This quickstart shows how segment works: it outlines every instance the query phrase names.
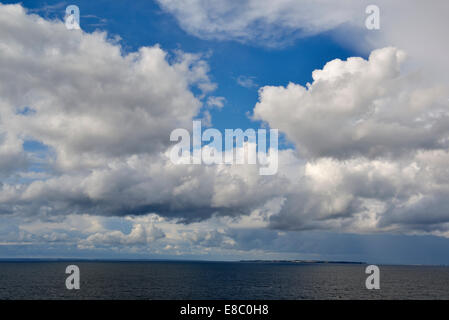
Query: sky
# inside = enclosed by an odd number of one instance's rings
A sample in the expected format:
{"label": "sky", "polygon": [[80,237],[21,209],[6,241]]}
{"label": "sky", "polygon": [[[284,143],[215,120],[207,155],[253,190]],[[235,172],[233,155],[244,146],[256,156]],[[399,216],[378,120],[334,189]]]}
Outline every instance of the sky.
{"label": "sky", "polygon": [[[192,259],[211,260],[269,259],[308,259],[362,261],[389,264],[449,264],[449,73],[447,33],[449,22],[444,15],[449,6],[444,0],[427,3],[423,1],[371,1],[253,0],[228,1],[208,0],[119,0],[115,1],[3,1],[0,5],[0,258]],[[223,133],[228,129],[279,129],[278,171],[273,175],[259,175],[259,164],[178,165],[170,161],[170,133],[179,127],[191,132],[194,119]],[[77,5],[80,10],[80,30],[69,30],[64,23],[67,5]],[[379,30],[366,28],[368,3],[379,6]]]}

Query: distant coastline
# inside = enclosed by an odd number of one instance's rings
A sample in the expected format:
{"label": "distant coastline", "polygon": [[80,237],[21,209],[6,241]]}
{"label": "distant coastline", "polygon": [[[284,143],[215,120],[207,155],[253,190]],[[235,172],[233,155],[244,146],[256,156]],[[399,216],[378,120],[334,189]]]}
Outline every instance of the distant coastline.
{"label": "distant coastline", "polygon": [[313,264],[367,264],[366,262],[354,261],[335,261],[315,260],[241,260],[238,262],[253,263],[282,263]]}
{"label": "distant coastline", "polygon": [[312,264],[367,264],[366,262],[356,261],[339,261],[317,260],[302,260],[298,259],[292,260],[239,260],[229,261],[209,260],[169,259],[130,259],[125,258],[121,259],[93,258],[79,258],[75,257],[73,258],[0,258],[0,263],[3,262],[176,262],[180,263],[184,262],[211,263],[279,263]]}

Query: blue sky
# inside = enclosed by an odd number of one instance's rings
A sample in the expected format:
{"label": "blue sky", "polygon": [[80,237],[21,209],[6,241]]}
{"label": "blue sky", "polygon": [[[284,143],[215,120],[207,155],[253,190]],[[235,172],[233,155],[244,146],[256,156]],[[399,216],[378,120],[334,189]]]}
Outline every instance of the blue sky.
{"label": "blue sky", "polygon": [[[410,18],[424,10],[414,1],[406,11],[380,0],[382,16],[381,30],[366,30],[364,5],[351,0],[341,7],[329,2],[321,6],[308,3],[265,6],[251,10],[250,0],[220,6],[198,0],[188,2],[139,0],[129,1],[23,1],[19,6],[1,6],[0,17],[4,47],[0,47],[0,85],[0,154],[5,160],[0,162],[0,258],[51,257],[193,259],[233,260],[242,258],[352,260],[377,263],[448,264],[449,230],[447,170],[448,150],[448,83],[445,71],[444,56],[428,52],[445,52],[439,29],[428,29],[429,20],[439,20],[441,10],[430,10],[422,22],[422,32],[410,28]],[[275,176],[261,177],[253,167],[172,166],[164,156],[170,146],[169,133],[179,125],[188,126],[193,119],[205,119],[209,112],[212,127],[219,130],[269,127],[279,129],[281,136],[279,170]],[[69,3],[80,7],[82,32],[64,30],[63,21]],[[223,106],[208,106],[209,100],[218,99]],[[405,18],[397,19],[399,10]]]}

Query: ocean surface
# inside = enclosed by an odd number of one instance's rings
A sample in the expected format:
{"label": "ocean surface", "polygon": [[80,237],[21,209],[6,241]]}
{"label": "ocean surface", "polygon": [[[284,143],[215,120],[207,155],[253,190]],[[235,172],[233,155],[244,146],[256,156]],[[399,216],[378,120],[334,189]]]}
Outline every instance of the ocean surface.
{"label": "ocean surface", "polygon": [[[365,286],[365,265],[339,264],[248,263],[244,262],[129,262],[88,262],[84,261],[60,262],[43,262],[0,262],[0,299],[296,299],[449,299],[449,267],[425,266],[380,266],[380,290],[367,290]],[[67,290],[64,282],[68,276],[65,272],[66,266],[75,263],[80,269],[80,290]]]}

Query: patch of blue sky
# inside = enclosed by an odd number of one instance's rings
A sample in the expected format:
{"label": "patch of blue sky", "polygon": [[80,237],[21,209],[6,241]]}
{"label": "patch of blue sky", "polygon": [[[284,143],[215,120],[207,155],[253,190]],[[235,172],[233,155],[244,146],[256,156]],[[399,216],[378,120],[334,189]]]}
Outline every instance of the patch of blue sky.
{"label": "patch of blue sky", "polygon": [[26,116],[32,115],[36,113],[36,111],[32,108],[28,106],[23,106],[25,107],[19,108],[16,110],[16,114]]}
{"label": "patch of blue sky", "polygon": [[108,217],[107,219],[103,219],[102,221],[103,227],[109,230],[117,230],[123,232],[124,234],[128,234],[132,231],[133,224],[130,220],[124,219],[121,217]]}
{"label": "patch of blue sky", "polygon": [[47,158],[52,157],[52,149],[38,141],[34,140],[25,140],[22,145],[23,149],[27,154],[27,165],[25,170],[20,170],[6,178],[3,181],[7,183],[28,183],[35,180],[40,180],[45,179],[49,177],[52,171],[52,169]]}

